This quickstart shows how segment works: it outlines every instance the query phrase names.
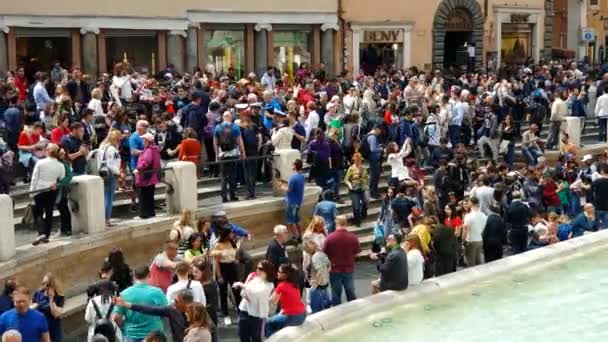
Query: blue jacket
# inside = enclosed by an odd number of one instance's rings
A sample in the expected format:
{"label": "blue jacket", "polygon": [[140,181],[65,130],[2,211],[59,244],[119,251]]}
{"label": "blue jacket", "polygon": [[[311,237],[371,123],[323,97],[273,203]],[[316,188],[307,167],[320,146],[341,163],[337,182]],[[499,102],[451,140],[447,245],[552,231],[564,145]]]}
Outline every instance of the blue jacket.
{"label": "blue jacket", "polygon": [[585,231],[596,231],[600,228],[600,223],[597,217],[592,221],[583,213],[581,213],[571,222],[572,228],[572,236],[575,237],[582,236]]}

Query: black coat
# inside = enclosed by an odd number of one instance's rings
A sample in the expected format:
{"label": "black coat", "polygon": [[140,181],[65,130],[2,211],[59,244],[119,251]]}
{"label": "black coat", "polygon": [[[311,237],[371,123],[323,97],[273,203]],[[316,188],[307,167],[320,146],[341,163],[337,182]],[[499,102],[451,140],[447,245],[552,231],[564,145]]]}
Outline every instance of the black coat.
{"label": "black coat", "polygon": [[78,84],[75,80],[70,80],[66,85],[66,87],[68,91],[73,102],[78,102],[76,98],[78,88],[80,85],[80,89],[82,93],[83,102],[81,103],[85,104],[89,102],[91,98],[90,90],[88,84],[85,82],[81,80],[79,86]]}
{"label": "black coat", "polygon": [[507,243],[507,232],[504,221],[502,217],[496,214],[490,214],[487,218],[486,225],[483,232],[482,236],[484,245],[490,245],[488,244],[497,245],[502,245]]}
{"label": "black coat", "polygon": [[510,205],[507,210],[505,218],[505,223],[508,224],[512,228],[524,228],[528,226],[530,222],[530,218],[532,217],[532,212],[529,206],[522,202],[518,200],[514,200]]}
{"label": "black coat", "polygon": [[403,248],[398,247],[389,252],[385,260],[378,268],[378,269],[381,274],[380,279],[380,290],[405,290],[408,286],[408,268],[407,255],[403,249]]}

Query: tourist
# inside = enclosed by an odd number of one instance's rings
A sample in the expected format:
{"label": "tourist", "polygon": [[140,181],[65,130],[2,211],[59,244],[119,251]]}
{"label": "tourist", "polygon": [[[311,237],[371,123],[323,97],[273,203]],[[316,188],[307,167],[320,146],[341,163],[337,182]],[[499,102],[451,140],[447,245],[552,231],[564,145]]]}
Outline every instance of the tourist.
{"label": "tourist", "polygon": [[45,158],[47,153],[46,147],[49,147],[41,137],[43,130],[43,126],[39,121],[28,127],[26,127],[19,135],[17,144],[18,150],[18,161],[24,168],[25,174],[23,180],[25,184],[30,183],[30,179],[35,165],[41,159]]}
{"label": "tourist", "polygon": [[604,164],[600,164],[599,169],[599,176],[592,183],[591,190],[593,202],[595,209],[597,213],[598,220],[601,222],[602,228],[608,228],[608,165]]}
{"label": "tourist", "polygon": [[323,251],[328,257],[331,262],[331,269],[330,278],[332,293],[332,303],[334,307],[342,303],[342,289],[344,288],[347,301],[351,301],[356,299],[353,276],[355,260],[356,256],[362,251],[357,236],[347,229],[347,221],[345,216],[338,216],[336,219],[336,230],[328,236],[323,247]]}
{"label": "tourist", "polygon": [[142,153],[138,156],[137,165],[133,172],[136,178],[135,183],[138,189],[140,209],[140,218],[145,219],[155,216],[155,201],[154,197],[156,184],[160,183],[160,172],[161,165],[159,148],[154,144],[154,135],[147,133],[141,137],[144,142],[144,148]]}
{"label": "tourist", "polygon": [[65,149],[68,154],[68,158],[71,162],[74,176],[82,175],[86,173],[86,159],[89,152],[90,145],[85,144],[83,140],[84,132],[84,128],[82,124],[78,122],[73,122],[70,126],[70,134],[63,137],[61,141],[61,146]]}
{"label": "tourist", "polygon": [[[219,311],[219,295],[217,282],[214,280],[212,267],[213,261],[208,257],[196,257],[192,263],[192,278],[200,282],[203,286],[206,299],[206,309],[212,322],[214,327],[217,327],[219,323],[217,314]],[[212,341],[217,342],[218,340],[217,329],[213,328],[211,332],[212,334]]]}
{"label": "tourist", "polygon": [[486,224],[482,234],[484,261],[489,262],[503,258],[503,247],[507,242],[507,229],[504,220],[501,216],[501,208],[499,203],[494,202],[489,207],[490,214],[488,214]]}
{"label": "tourist", "polygon": [[400,243],[401,243],[399,235],[390,234],[386,240],[386,252],[377,256],[372,256],[379,259],[378,270],[380,273],[380,279],[372,281],[372,292],[375,293],[388,290],[405,290],[408,286],[408,262],[406,252],[401,248]]}
{"label": "tourist", "polygon": [[445,224],[435,223],[432,227],[431,235],[432,234],[433,249],[435,258],[435,275],[440,276],[446,274],[451,273],[456,271],[457,262],[460,254],[461,246],[458,237],[454,233],[454,229]]}
{"label": "tourist", "polygon": [[348,169],[345,176],[344,181],[349,191],[351,199],[353,214],[353,220],[356,225],[360,225],[362,221],[367,215],[367,201],[365,193],[367,190],[370,179],[368,176],[367,170],[363,167],[362,162],[363,162],[361,154],[355,153],[353,156],[353,164]]}
{"label": "tourist", "polygon": [[205,306],[198,303],[194,303],[186,307],[186,312],[185,312],[188,322],[188,327],[185,331],[185,334],[183,342],[212,342],[212,336],[210,330],[210,324],[209,317],[205,308]]}
{"label": "tourist", "polygon": [[50,234],[52,227],[53,213],[57,192],[57,185],[59,181],[65,177],[65,169],[63,164],[56,159],[59,157],[59,147],[55,144],[49,144],[46,149],[48,157],[37,162],[34,168],[30,185],[30,192],[36,192],[33,196],[34,204],[34,221],[38,231],[38,237],[31,243],[35,246],[41,243],[48,243]]}
{"label": "tourist", "polygon": [[[319,216],[313,216],[309,225],[305,231],[303,235],[303,241],[311,240],[315,242],[319,249],[323,247],[328,234],[325,225],[323,218]],[[312,255],[303,250],[302,268],[304,271],[305,278],[307,278],[308,271],[307,271],[311,264],[311,259]]]}
{"label": "tourist", "polygon": [[[249,158],[258,156],[262,140],[261,128],[252,121],[251,116],[248,111],[246,114],[241,116],[241,133],[246,155]],[[256,188],[257,176],[258,160],[244,160],[243,168],[248,194],[247,198],[248,200],[256,198]],[[255,103],[250,105],[252,107],[259,104]]]}
{"label": "tourist", "polygon": [[14,293],[14,298],[15,308],[3,313],[0,317],[0,334],[4,335],[8,331],[16,330],[20,333],[23,342],[51,342],[47,320],[43,314],[37,310],[31,307],[31,294],[30,290],[24,287],[17,287]]}
{"label": "tourist", "polygon": [[580,214],[570,223],[572,228],[572,237],[577,237],[582,236],[586,232],[593,232],[599,230],[603,223],[596,214],[596,210],[593,204],[588,203],[583,206],[583,212]]}
{"label": "tourist", "polygon": [[204,239],[204,235],[201,233],[193,233],[188,240],[188,244],[187,249],[184,254],[184,261],[191,263],[190,262],[196,257],[202,256],[205,252]]}
{"label": "tourist", "polygon": [[239,200],[236,195],[237,169],[237,160],[246,158],[243,140],[241,136],[240,127],[232,122],[233,118],[231,113],[227,111],[222,115],[223,119],[222,123],[216,126],[214,133],[214,138],[213,143],[216,156],[216,161],[223,161],[220,166],[222,177],[221,187],[222,191],[222,202]]}
{"label": "tourist", "polygon": [[70,134],[70,118],[69,116],[64,114],[60,116],[58,120],[59,126],[55,128],[51,131],[50,139],[50,143],[61,144],[62,138]]}
{"label": "tourist", "polygon": [[264,327],[265,333],[265,338],[269,337],[281,329],[288,326],[297,326],[304,323],[306,316],[306,308],[301,299],[301,294],[299,290],[299,281],[298,270],[289,264],[284,264],[279,266],[278,271],[278,279],[280,281],[271,297],[271,303],[280,305],[281,312],[267,319]]}
{"label": "tourist", "polygon": [[12,329],[7,331],[2,334],[2,342],[22,342],[23,338],[20,332],[17,330]]}
{"label": "tourist", "polygon": [[113,249],[109,254],[106,260],[110,264],[111,268],[111,275],[110,280],[118,285],[118,291],[121,292],[133,285],[133,274],[131,269],[125,261],[123,253],[120,249]]}
{"label": "tourist", "polygon": [[136,131],[132,133],[128,139],[128,146],[130,150],[131,159],[130,160],[130,166],[131,170],[137,169],[138,160],[140,155],[144,152],[144,144],[143,137],[147,132],[149,125],[148,121],[144,120],[139,120],[136,124]]}
{"label": "tourist", "polygon": [[276,274],[275,267],[269,261],[263,260],[258,263],[256,270],[248,276],[244,283],[238,282],[232,286],[241,290],[242,299],[239,305],[239,324],[238,331],[241,342],[252,342],[261,341],[263,324],[265,319],[267,319],[270,311],[270,302],[271,294],[274,288]]}
{"label": "tourist", "polygon": [[[119,305],[120,300],[115,302],[116,307],[114,311],[113,320],[117,322],[122,328],[124,338],[128,341],[139,341],[145,338],[150,333],[154,331],[163,330],[163,324],[161,318],[134,311]],[[128,303],[160,307],[168,304],[164,293],[157,287],[148,284],[150,272],[148,267],[142,266],[134,269],[134,276],[135,284],[120,293],[120,298]]]}
{"label": "tourist", "polygon": [[425,270],[424,263],[425,265],[425,259],[423,255],[423,251],[420,239],[418,235],[412,233],[407,236],[406,241],[405,248],[407,252],[407,265],[408,287],[414,287],[420,285],[424,278]]}
{"label": "tourist", "polygon": [[193,296],[193,301],[196,303],[201,303],[204,307],[206,304],[206,300],[204,291],[202,285],[199,281],[190,279],[190,275],[191,267],[189,263],[185,261],[177,263],[175,268],[175,272],[177,276],[177,281],[168,287],[166,296],[169,304],[173,304],[175,301],[176,294],[185,289],[189,290]]}
{"label": "tourist", "polygon": [[178,257],[179,255],[182,259],[188,249],[189,239],[194,233],[194,221],[192,211],[188,209],[183,209],[179,218],[173,223],[173,227],[169,234],[169,240],[177,244],[178,246]]}
{"label": "tourist", "polygon": [[[109,133],[105,139],[101,142],[97,156],[98,169],[104,181],[104,205],[105,209],[104,214],[106,226],[111,226],[111,220],[114,197],[116,191],[117,179],[120,175],[121,163],[121,157],[119,151],[119,145],[122,137],[120,131],[113,129]],[[105,171],[103,171],[105,166]]]}
{"label": "tourist", "polygon": [[284,263],[289,263],[289,258],[286,249],[286,244],[289,238],[288,231],[287,227],[283,225],[276,225],[273,230],[274,235],[274,239],[271,240],[266,251],[266,259],[273,264],[275,268]]}
{"label": "tourist", "polygon": [[565,121],[566,116],[568,116],[568,106],[564,100],[565,96],[562,90],[559,89],[555,91],[554,96],[555,100],[553,102],[551,107],[550,126],[549,128],[550,130],[546,145],[547,149],[554,149],[559,142],[560,130],[562,122]]}
{"label": "tourist", "polygon": [[169,305],[165,304],[138,302],[137,299],[133,300],[129,300],[125,293],[113,299],[118,311],[132,311],[138,315],[148,317],[147,320],[159,320],[159,317],[166,318],[170,327],[170,331],[174,341],[184,341],[185,332],[188,327],[188,323],[186,313],[189,307],[193,302],[193,296],[191,291],[183,289],[175,294],[175,301]]}
{"label": "tourist", "polygon": [[178,246],[175,242],[167,241],[164,245],[164,251],[156,255],[150,267],[149,284],[157,287],[161,289],[163,293],[167,293],[167,289],[171,285],[174,273],[179,260],[177,254],[178,250]]}
{"label": "tourist", "polygon": [[520,191],[515,191],[511,194],[513,199],[506,212],[505,219],[504,218],[505,224],[510,225],[509,238],[512,251],[514,254],[526,252],[528,245],[528,228],[532,214],[530,207],[521,200],[522,195]]}
{"label": "tourist", "polygon": [[321,201],[317,203],[313,212],[313,215],[321,217],[324,221],[325,227],[328,233],[332,233],[335,229],[335,219],[338,213],[337,209],[337,205],[334,199],[334,194],[332,190],[325,190],[321,195]]}
{"label": "tourist", "polygon": [[38,71],[37,71],[35,75],[36,84],[33,89],[33,98],[36,104],[36,109],[38,113],[42,113],[47,110],[49,106],[54,100],[50,97],[47,91],[46,87],[49,81],[48,74]]}
{"label": "tourist", "polygon": [[[379,142],[379,137],[381,133],[381,127],[377,126],[365,137],[369,152],[369,158],[366,156],[370,164],[369,169],[369,185],[370,197],[375,198],[379,198],[380,196],[378,186],[380,176],[382,169],[382,156],[384,148]],[[353,157],[353,163],[357,164],[357,159],[361,159],[361,156],[357,157],[357,153]]]}
{"label": "tourist", "polygon": [[65,297],[57,279],[53,274],[47,273],[42,280],[41,288],[36,291],[33,295],[31,308],[37,310],[43,314],[47,321],[49,335],[52,342],[61,342],[63,334],[61,319],[63,312],[63,308],[65,304]]}
{"label": "tourist", "polygon": [[522,151],[529,165],[535,166],[539,157],[543,154],[540,144],[542,144],[542,140],[537,135],[538,126],[535,124],[531,124],[526,132],[523,133],[522,138]]}
{"label": "tourist", "polygon": [[[224,323],[227,327],[233,323],[229,315],[228,304],[228,289],[232,287],[238,280],[238,271],[237,248],[233,236],[232,230],[229,225],[225,225],[215,232],[218,239],[211,252],[211,256],[215,258],[215,272],[220,292],[220,299],[221,309],[224,319]],[[240,301],[240,293],[235,289],[233,289],[234,300],[237,306]]]}
{"label": "tourist", "polygon": [[479,208],[482,213],[489,215],[491,211],[490,210],[490,206],[494,199],[495,188],[490,186],[490,182],[487,176],[481,175],[478,180],[478,187],[474,188],[471,192],[470,196],[477,198],[479,204]]}
{"label": "tourist", "polygon": [[117,293],[118,289],[114,283],[108,280],[107,280],[96,283],[97,294],[88,301],[84,316],[84,320],[89,324],[87,341],[91,342],[94,336],[99,334],[105,337],[110,342],[118,342],[122,341],[122,333],[120,329],[110,318],[114,308],[114,305],[112,299]]}
{"label": "tourist", "polygon": [[608,137],[607,133],[608,117],[608,92],[603,92],[597,99],[596,104],[594,110],[596,118],[597,116],[599,133],[598,140],[600,142],[606,142]]}
{"label": "tourist", "polygon": [[302,160],[297,159],[294,161],[293,168],[294,174],[291,175],[286,184],[281,182],[281,189],[286,192],[286,205],[287,227],[291,236],[290,242],[301,242],[301,232],[299,211],[304,199],[305,178],[302,173],[303,165]]}
{"label": "tourist", "polygon": [[321,187],[324,190],[328,189],[327,186],[327,182],[329,178],[331,165],[331,147],[324,134],[323,130],[319,129],[313,129],[311,134],[313,135],[314,139],[309,143],[308,150],[308,163],[311,164],[310,178],[314,180],[317,186]]}
{"label": "tourist", "polygon": [[201,151],[202,147],[197,134],[192,128],[188,127],[184,129],[183,135],[183,139],[177,148],[179,149],[178,160],[183,161],[188,161],[193,163],[198,168],[200,164]]}
{"label": "tourist", "polygon": [[479,199],[473,197],[468,200],[471,206],[471,212],[465,215],[463,225],[463,241],[465,241],[465,258],[468,266],[475,266],[482,263],[482,234],[487,222],[487,217],[479,208]]}
{"label": "tourist", "polygon": [[0,296],[0,315],[7,311],[8,311],[14,308],[14,293],[17,287],[17,282],[13,279],[6,279],[4,287]]}
{"label": "tourist", "polygon": [[57,208],[60,214],[60,228],[54,237],[58,238],[64,236],[72,236],[72,231],[71,212],[68,205],[69,199],[68,199],[70,191],[70,184],[72,180],[72,172],[70,163],[67,159],[67,155],[65,149],[60,149],[58,160],[63,164],[65,172],[65,176],[58,181],[57,186],[57,198],[56,200]]}

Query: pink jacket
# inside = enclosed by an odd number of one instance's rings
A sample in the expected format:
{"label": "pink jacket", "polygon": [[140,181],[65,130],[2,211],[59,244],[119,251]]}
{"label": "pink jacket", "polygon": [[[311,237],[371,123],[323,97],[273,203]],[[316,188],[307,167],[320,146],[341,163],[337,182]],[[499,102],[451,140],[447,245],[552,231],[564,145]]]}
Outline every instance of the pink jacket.
{"label": "pink jacket", "polygon": [[[155,185],[160,182],[160,170],[161,166],[160,153],[158,146],[154,145],[151,145],[144,149],[143,153],[139,156],[137,164],[137,169],[139,172],[136,176],[136,186],[145,187]],[[156,169],[158,171],[150,172],[145,172],[152,169]]]}

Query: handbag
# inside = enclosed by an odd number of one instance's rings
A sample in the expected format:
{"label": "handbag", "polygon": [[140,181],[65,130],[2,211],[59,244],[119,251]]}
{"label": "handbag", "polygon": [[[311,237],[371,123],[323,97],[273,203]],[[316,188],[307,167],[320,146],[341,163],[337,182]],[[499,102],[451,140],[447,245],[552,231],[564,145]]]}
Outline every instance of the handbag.
{"label": "handbag", "polygon": [[110,177],[112,173],[111,172],[111,171],[107,165],[106,158],[106,154],[108,147],[105,148],[102,158],[102,161],[98,171],[98,174],[101,178],[105,179]]}
{"label": "handbag", "polygon": [[499,154],[507,154],[510,142],[509,140],[503,140],[500,142],[499,149]]}
{"label": "handbag", "polygon": [[29,203],[25,208],[23,217],[22,218],[21,223],[25,225],[29,225],[34,223],[34,216],[33,212],[34,206],[32,203]]}

